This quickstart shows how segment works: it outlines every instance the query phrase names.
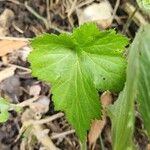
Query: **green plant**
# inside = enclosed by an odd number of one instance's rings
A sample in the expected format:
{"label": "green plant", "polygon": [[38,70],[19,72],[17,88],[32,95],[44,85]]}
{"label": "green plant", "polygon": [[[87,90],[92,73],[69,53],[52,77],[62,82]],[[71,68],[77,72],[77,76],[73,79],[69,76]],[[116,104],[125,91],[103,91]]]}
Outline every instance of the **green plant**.
{"label": "green plant", "polygon": [[0,97],[0,122],[4,122],[8,120],[9,116],[8,110],[9,110],[10,103],[8,102],[4,99]]}
{"label": "green plant", "polygon": [[109,114],[112,121],[112,129],[113,149],[116,150],[122,150],[131,149],[131,150],[135,149],[135,146],[133,142],[133,134],[135,125],[134,124],[135,117],[134,112],[134,103],[136,100],[138,110],[140,113],[142,117],[145,129],[146,129],[148,137],[150,138],[150,128],[149,124],[150,120],[150,97],[149,93],[150,87],[150,74],[149,70],[150,66],[150,43],[149,45],[150,37],[150,25],[146,25],[146,26],[140,28],[134,40],[129,49],[129,54],[127,72],[127,80],[124,89],[119,96],[118,100],[115,103],[115,104],[109,107]]}
{"label": "green plant", "polygon": [[33,39],[31,43],[33,50],[29,56],[29,61],[31,64],[32,71],[32,75],[53,85],[51,91],[53,95],[52,99],[54,100],[55,110],[59,110],[64,111],[68,120],[72,125],[75,129],[78,136],[80,137],[81,141],[85,140],[88,129],[89,130],[92,119],[99,119],[101,116],[101,107],[100,105],[98,91],[103,91],[107,90],[114,91],[119,91],[123,88],[125,80],[126,60],[123,54],[125,46],[128,44],[128,39],[122,35],[118,34],[113,30],[103,31],[99,31],[95,24],[91,23],[82,25],[78,28],[74,29],[72,34],[60,34],[59,36],[52,34],[44,34],[40,36]]}
{"label": "green plant", "polygon": [[[32,44],[33,50],[29,56],[29,60],[31,64],[33,76],[52,84],[52,88],[53,100],[55,105],[55,109],[64,111],[68,120],[76,130],[76,132],[83,143],[86,138],[86,131],[90,128],[90,124],[93,119],[101,117],[101,104],[100,106],[98,91],[103,91],[107,90],[120,92],[119,96],[115,103],[108,108],[108,113],[112,123],[112,145],[114,150],[132,150],[136,149],[133,139],[135,116],[135,101],[136,103],[137,109],[140,113],[142,117],[147,136],[150,138],[150,128],[149,124],[150,116],[150,96],[149,92],[150,88],[150,74],[149,70],[150,66],[150,24],[140,28],[133,42],[128,49],[129,53],[127,59],[123,56],[124,48],[128,42],[127,38],[124,37],[113,30],[103,31],[99,31],[95,24],[89,23],[90,24],[85,24],[78,28],[74,29],[72,34],[62,34],[58,36],[51,34],[44,34],[32,40]],[[0,98],[0,122],[4,122],[8,120],[10,110],[14,110],[18,111],[19,106],[25,106],[23,105],[17,105],[9,103],[6,99]]]}
{"label": "green plant", "polygon": [[14,110],[18,112],[19,111],[20,111],[19,107],[18,107],[14,104],[12,104],[5,99],[1,97],[0,98],[0,123],[5,122],[9,119],[9,112],[10,110]]}
{"label": "green plant", "polygon": [[150,13],[150,0],[137,0],[137,2],[140,8],[145,11],[145,12]]}

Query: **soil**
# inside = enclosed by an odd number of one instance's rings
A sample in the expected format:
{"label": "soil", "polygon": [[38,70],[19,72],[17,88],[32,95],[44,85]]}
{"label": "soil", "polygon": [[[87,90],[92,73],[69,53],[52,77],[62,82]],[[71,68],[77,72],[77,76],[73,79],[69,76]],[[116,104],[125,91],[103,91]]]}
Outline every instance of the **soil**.
{"label": "soil", "polygon": [[[0,16],[6,9],[10,9],[14,13],[14,17],[9,25],[7,33],[5,36],[11,37],[28,38],[32,38],[44,32],[58,34],[62,31],[66,31],[70,32],[74,26],[78,26],[78,18],[76,13],[74,11],[71,15],[71,19],[69,20],[64,6],[66,5],[66,0],[50,0],[52,4],[49,9],[50,15],[50,23],[52,23],[53,27],[47,27],[45,23],[40,19],[28,10],[26,6],[25,7],[25,2],[34,10],[41,16],[48,20],[47,13],[47,5],[46,0],[0,0]],[[24,74],[21,69],[17,69],[14,76],[7,79],[0,83],[0,92],[1,96],[9,98],[13,103],[19,103],[24,101],[32,97],[29,92],[29,89],[34,85],[38,85],[40,88],[40,95],[45,95],[51,99],[50,86],[43,82],[39,81],[35,78],[32,77],[30,73]],[[11,115],[9,120],[5,123],[0,123],[0,150],[23,150],[20,146],[24,138],[24,137],[19,138],[19,140],[15,141],[19,133],[20,129],[22,125],[21,119],[21,115],[18,115],[16,112],[12,111],[10,113]],[[80,149],[80,143],[78,137],[73,133],[61,138],[53,140],[54,144],[58,147],[63,150],[76,150]],[[142,120],[138,114],[136,117],[136,126],[134,136],[135,142],[141,150],[146,150],[149,141],[143,129]],[[111,150],[112,148],[111,142],[109,137],[111,128],[111,124],[109,119],[107,119],[107,123],[104,128],[100,139],[98,139],[94,150],[100,150],[103,144],[106,150]],[[62,117],[45,126],[51,130],[50,134],[53,132],[58,132],[56,133],[67,131],[72,129],[64,117]],[[122,0],[117,10],[117,14],[119,18],[122,18],[120,25],[115,19],[110,27],[111,28],[116,28],[117,32],[122,32],[124,25],[129,17],[123,8],[123,6],[126,0]],[[9,63],[24,67],[29,68],[30,64],[26,61],[21,60],[19,54],[15,52],[7,55]],[[126,36],[130,37],[132,41],[135,34],[138,29],[138,25],[132,21],[128,29],[128,32],[125,32]],[[49,111],[44,115],[47,116],[56,114],[52,100],[49,105]],[[37,150],[42,149],[41,144],[36,141],[30,144],[31,149]],[[117,0],[110,0],[110,3],[114,9]],[[93,0],[92,3],[83,6],[83,8],[90,4],[99,2],[99,0]],[[130,3],[136,5],[135,0],[129,0]],[[7,67],[0,63],[0,69]],[[85,0],[78,0],[82,2]]]}

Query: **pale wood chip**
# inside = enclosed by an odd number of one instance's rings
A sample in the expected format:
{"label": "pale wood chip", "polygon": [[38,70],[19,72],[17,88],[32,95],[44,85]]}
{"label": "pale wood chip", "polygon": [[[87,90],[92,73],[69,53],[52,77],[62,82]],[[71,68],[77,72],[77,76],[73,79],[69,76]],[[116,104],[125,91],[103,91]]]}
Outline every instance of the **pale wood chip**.
{"label": "pale wood chip", "polygon": [[0,14],[0,36],[6,36],[8,34],[8,30],[12,22],[12,21],[15,17],[14,13],[11,9],[7,9],[7,8],[2,12],[4,13]]}
{"label": "pale wood chip", "polygon": [[16,70],[16,67],[12,66],[7,68],[6,68],[1,71],[0,72],[0,82],[6,79],[7,78],[8,78],[14,75],[14,71]]}

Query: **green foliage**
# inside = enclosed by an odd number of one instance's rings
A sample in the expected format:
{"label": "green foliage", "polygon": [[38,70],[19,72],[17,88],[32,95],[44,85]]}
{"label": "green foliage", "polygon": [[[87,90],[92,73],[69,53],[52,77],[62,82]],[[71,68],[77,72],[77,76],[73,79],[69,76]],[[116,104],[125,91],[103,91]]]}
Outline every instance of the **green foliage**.
{"label": "green foliage", "polygon": [[55,109],[58,110],[64,111],[68,120],[72,125],[75,129],[78,136],[80,137],[81,141],[85,140],[87,131],[90,127],[91,120],[96,118],[100,118],[101,112],[101,108],[99,100],[98,90],[102,91],[107,90],[114,91],[118,91],[122,90],[125,80],[125,75],[126,61],[123,55],[123,51],[128,42],[127,38],[123,37],[122,35],[118,34],[113,30],[105,31],[99,31],[95,24],[91,23],[82,25],[78,28],[74,29],[72,34],[62,34],[58,36],[51,34],[44,34],[32,40],[32,44],[33,50],[29,56],[29,61],[31,64],[32,72],[33,76],[52,84],[52,88],[53,100],[55,105]]}
{"label": "green foliage", "polygon": [[[111,121],[112,119],[112,131],[113,149],[116,150],[133,150],[134,148],[133,140],[134,122],[134,101],[137,93],[138,70],[138,63],[139,65],[138,55],[139,55],[137,47],[138,43],[137,38],[138,40],[139,35],[137,35],[129,50],[129,54],[127,70],[127,74],[125,86],[123,90],[120,94],[118,99],[115,103],[114,105],[110,106],[109,110]],[[133,72],[134,70],[134,74]]]}
{"label": "green foliage", "polygon": [[137,2],[140,8],[144,10],[149,13],[150,13],[150,0],[137,0]]}
{"label": "green foliage", "polygon": [[116,103],[109,108],[110,114],[110,116],[112,120],[112,129],[113,149],[115,150],[119,150],[134,149],[132,137],[133,136],[134,122],[134,102],[136,99],[138,103],[138,107],[140,112],[146,129],[149,137],[150,139],[150,128],[149,124],[150,120],[150,97],[149,93],[150,89],[150,74],[149,70],[150,66],[150,43],[149,45],[150,37],[150,25],[145,26],[141,28],[135,38],[129,50],[129,56],[127,72],[127,79],[124,90],[123,91],[120,95]]}
{"label": "green foliage", "polygon": [[9,111],[11,110],[15,110],[16,112],[20,112],[21,110],[21,108],[14,104],[10,103],[5,99],[1,97],[0,98],[0,123],[5,122],[9,119]]}
{"label": "green foliage", "polygon": [[150,25],[145,26],[147,27],[141,28],[139,35],[140,34],[139,38],[137,40],[137,48],[139,51],[139,72],[138,89],[138,93],[137,97],[139,109],[144,123],[144,125],[147,131],[149,137],[150,139],[150,70],[149,72],[150,64],[150,29]]}
{"label": "green foliage", "polygon": [[0,97],[0,124],[2,122],[6,122],[9,118],[9,113],[8,112],[10,104],[9,102],[8,102],[4,99]]}

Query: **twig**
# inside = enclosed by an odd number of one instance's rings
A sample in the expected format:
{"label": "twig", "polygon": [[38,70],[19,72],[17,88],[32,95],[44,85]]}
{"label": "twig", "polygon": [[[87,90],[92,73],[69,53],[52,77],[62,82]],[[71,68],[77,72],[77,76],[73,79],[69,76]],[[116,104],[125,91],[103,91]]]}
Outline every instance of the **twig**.
{"label": "twig", "polygon": [[[48,117],[40,120],[35,120],[31,119],[27,121],[24,122],[24,126],[27,126],[25,127],[32,125],[41,125],[52,121],[57,119],[58,118],[65,116],[64,115],[64,114],[60,112],[61,113],[58,113],[54,115]],[[25,103],[24,105],[20,103],[18,105],[17,103],[16,106],[23,107],[28,106],[32,103],[32,99],[30,103],[30,100],[27,104]],[[20,104],[21,104],[21,106],[19,105]],[[34,102],[34,99],[33,100]]]}
{"label": "twig", "polygon": [[95,0],[87,0],[85,1],[84,1],[78,5],[77,5],[76,9],[78,9],[84,6],[85,5],[87,5],[93,2]]}
{"label": "twig", "polygon": [[8,66],[13,66],[19,69],[27,71],[29,73],[31,73],[31,69],[17,65],[13,64],[8,64]]}
{"label": "twig", "polygon": [[2,1],[6,1],[4,2],[8,1],[18,5],[20,5],[20,2],[16,0],[0,0],[0,3]]}
{"label": "twig", "polygon": [[31,13],[37,18],[42,21],[43,21],[44,25],[45,23],[46,29],[49,29],[49,26],[47,20],[43,17],[39,15],[36,11],[27,4],[27,0],[24,5],[25,5],[26,9]]}
{"label": "twig", "polygon": [[46,7],[47,15],[47,21],[49,25],[51,25],[51,21],[50,10],[50,0],[46,0],[47,9]]}
{"label": "twig", "polygon": [[39,120],[35,120],[31,123],[34,124],[44,124],[52,121],[56,119],[64,116],[64,114],[60,112],[61,113],[58,113],[52,116]]}
{"label": "twig", "polygon": [[41,142],[44,147],[48,150],[58,150],[58,149],[54,144],[50,138],[47,134],[43,134],[42,136],[43,130],[43,129],[42,125],[34,125],[33,128],[33,134],[35,135],[39,142]]}
{"label": "twig", "polygon": [[51,24],[50,26],[49,22],[46,20],[48,19],[46,19],[40,15],[32,8],[26,3],[28,2],[25,2],[25,6],[28,11],[38,19],[42,21],[44,23],[47,30],[51,28],[61,33],[69,33],[63,30],[58,28]]}
{"label": "twig", "polygon": [[22,35],[24,32],[24,31],[18,27],[15,23],[14,21],[12,24],[12,25],[16,31],[20,32]]}
{"label": "twig", "polygon": [[68,16],[69,18],[75,9],[76,7],[77,0],[74,0],[72,5],[68,13]]}
{"label": "twig", "polygon": [[51,24],[50,28],[55,30],[61,33],[70,33],[68,32],[58,28],[55,26]]}
{"label": "twig", "polygon": [[51,136],[51,139],[55,139],[65,137],[67,135],[75,133],[75,130],[71,130],[61,133],[56,134]]}
{"label": "twig", "polygon": [[[132,18],[135,23],[139,26],[143,26],[149,23],[147,20],[146,22],[146,20],[141,14],[139,11],[136,11]],[[126,12],[130,15],[128,16],[131,16],[135,10],[135,8],[131,3],[127,2],[123,5],[125,12]]]}
{"label": "twig", "polygon": [[38,99],[39,97],[40,96],[36,96],[32,98],[31,98],[15,105],[18,107],[24,107],[28,106]]}
{"label": "twig", "polygon": [[127,20],[126,24],[124,25],[122,33],[124,33],[122,34],[126,33],[127,30],[130,25],[133,18],[135,14],[138,10],[138,6],[136,6],[134,11],[132,13]]}
{"label": "twig", "polygon": [[112,21],[115,19],[116,13],[118,9],[120,2],[120,0],[117,0],[114,8],[112,17]]}

